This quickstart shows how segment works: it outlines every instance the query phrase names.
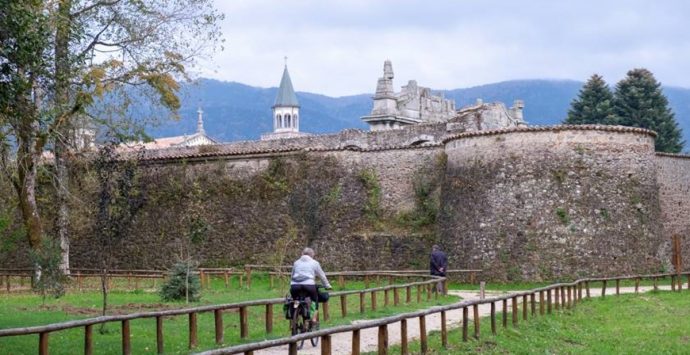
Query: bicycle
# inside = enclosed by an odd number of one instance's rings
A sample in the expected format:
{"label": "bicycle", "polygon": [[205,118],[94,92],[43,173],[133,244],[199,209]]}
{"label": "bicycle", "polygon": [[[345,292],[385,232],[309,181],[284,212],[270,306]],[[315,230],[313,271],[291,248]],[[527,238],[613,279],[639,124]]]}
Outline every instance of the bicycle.
{"label": "bicycle", "polygon": [[[301,297],[294,299],[286,296],[286,304],[287,308],[286,313],[286,317],[289,315],[290,323],[291,336],[318,330],[319,328],[319,322],[315,323],[311,321],[310,305],[311,299],[308,297]],[[309,338],[313,347],[318,346],[319,341],[319,337]],[[298,350],[303,348],[304,340],[300,340],[297,345]],[[325,288],[322,286],[318,285],[317,289]]]}

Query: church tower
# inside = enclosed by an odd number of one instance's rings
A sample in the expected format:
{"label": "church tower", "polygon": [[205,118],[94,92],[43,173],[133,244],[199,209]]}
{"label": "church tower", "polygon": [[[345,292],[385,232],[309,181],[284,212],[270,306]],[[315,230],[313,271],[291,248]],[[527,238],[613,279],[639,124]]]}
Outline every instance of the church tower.
{"label": "church tower", "polygon": [[272,107],[273,117],[273,132],[271,133],[262,135],[261,140],[298,137],[306,134],[299,132],[300,120],[300,113],[299,115],[300,106],[295,93],[288,70],[286,63],[284,69],[276,97]]}

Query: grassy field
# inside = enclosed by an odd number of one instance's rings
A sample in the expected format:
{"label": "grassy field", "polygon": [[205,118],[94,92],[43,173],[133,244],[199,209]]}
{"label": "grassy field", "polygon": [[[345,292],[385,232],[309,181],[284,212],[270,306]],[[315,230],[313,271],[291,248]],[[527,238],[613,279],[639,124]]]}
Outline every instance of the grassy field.
{"label": "grassy field", "polygon": [[[575,308],[522,322],[515,328],[511,325],[506,329],[500,328],[500,316],[498,336],[491,335],[489,318],[482,319],[480,340],[471,340],[466,343],[462,342],[461,329],[453,328],[449,333],[449,349],[441,348],[440,334],[435,332],[429,336],[430,353],[446,354],[482,353],[487,354],[686,354],[690,352],[690,294],[687,290],[681,293],[664,291],[639,294],[627,294],[619,296],[586,300]],[[411,342],[410,349],[413,354],[419,352],[420,346],[419,342]],[[399,346],[388,351],[394,354],[399,352]],[[474,334],[471,321],[469,334]]]}
{"label": "grassy field", "polygon": [[[39,296],[28,293],[0,295],[0,329],[39,325],[97,316],[99,312],[101,299],[97,291],[74,291],[57,300],[49,299],[44,306]],[[267,276],[253,275],[251,289],[239,288],[237,278],[231,281],[231,288],[225,288],[223,279],[213,279],[211,288],[204,290],[201,302],[186,305],[182,303],[162,303],[150,284],[140,286],[146,290],[114,291],[108,296],[112,311],[108,314],[123,314],[175,308],[191,307],[209,304],[232,303],[247,300],[283,297],[287,291],[287,286],[270,287]],[[348,316],[343,319],[340,314],[340,299],[336,296],[329,301],[331,318],[328,322],[322,322],[322,328],[347,323],[356,319],[377,318],[436,305],[455,302],[459,298],[450,296],[428,301],[424,296],[421,304],[416,304],[416,288],[413,288],[412,304],[393,307],[391,291],[389,307],[384,307],[383,292],[377,293],[377,311],[371,311],[371,295],[366,296],[366,311],[363,315],[359,313],[359,296],[353,295],[348,297]],[[289,335],[288,322],[283,318],[281,305],[274,307],[274,331],[270,335],[265,334],[264,307],[249,307],[249,324],[250,338],[242,341],[239,336],[239,313],[233,310],[224,313],[225,345],[236,344]],[[188,353],[188,321],[186,316],[169,317],[164,319],[165,353],[178,354]],[[134,353],[156,353],[155,318],[130,321],[132,349]],[[68,354],[81,353],[83,348],[83,328],[52,333],[49,338],[50,354]],[[94,348],[98,354],[121,354],[120,323],[109,323],[104,334],[99,334],[94,327]],[[0,354],[33,354],[37,352],[38,335],[0,338]],[[195,350],[215,349],[213,313],[198,314],[199,345]],[[363,289],[364,283],[348,281],[345,288],[337,288],[333,291]],[[404,302],[404,292],[401,292],[401,302]],[[405,283],[402,279],[395,283]],[[369,286],[374,287],[373,281]]]}

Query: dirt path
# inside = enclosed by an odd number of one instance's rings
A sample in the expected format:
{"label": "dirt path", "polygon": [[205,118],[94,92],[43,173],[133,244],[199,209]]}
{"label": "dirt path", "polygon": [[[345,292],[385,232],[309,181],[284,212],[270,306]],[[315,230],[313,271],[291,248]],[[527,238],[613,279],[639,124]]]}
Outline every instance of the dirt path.
{"label": "dirt path", "polygon": [[[350,354],[351,346],[351,333],[340,333],[331,336],[332,354]],[[360,334],[361,348],[362,352],[376,351],[378,343],[378,328],[370,328],[361,330]],[[462,309],[446,312],[448,329],[460,327],[462,319]],[[394,345],[400,343],[400,321],[388,325],[389,344]],[[440,313],[426,316],[426,330],[429,332],[441,329]],[[415,319],[409,319],[407,323],[407,332],[409,341],[419,338],[419,322]],[[463,300],[471,300],[480,298],[478,291],[464,291],[450,290],[450,294],[462,297]],[[256,351],[255,354],[267,355],[272,354],[286,354],[288,350],[287,346]],[[299,354],[320,354],[320,345],[314,348],[307,340]],[[479,317],[490,315],[490,304],[479,305]],[[601,288],[590,288],[590,297],[601,297]],[[620,287],[620,293],[634,293],[634,287]],[[615,295],[615,288],[607,287],[606,292],[607,296]],[[490,297],[510,292],[487,292],[485,296]],[[651,291],[653,287],[640,286],[640,292]],[[670,290],[671,286],[658,286],[663,290]],[[508,309],[511,309],[512,302],[508,299]],[[497,304],[497,312],[503,305]],[[522,313],[521,302],[517,303]],[[473,318],[471,310],[468,317]],[[585,294],[583,289],[583,299]]]}

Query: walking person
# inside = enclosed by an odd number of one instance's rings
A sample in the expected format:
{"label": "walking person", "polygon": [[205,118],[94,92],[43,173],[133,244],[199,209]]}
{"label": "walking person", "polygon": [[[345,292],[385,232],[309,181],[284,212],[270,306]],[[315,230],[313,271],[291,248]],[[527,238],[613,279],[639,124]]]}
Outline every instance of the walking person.
{"label": "walking person", "polygon": [[[446,254],[442,251],[438,245],[432,245],[432,251],[430,257],[430,274],[434,276],[440,276],[445,277],[447,273],[447,267],[448,263]],[[444,289],[443,282],[439,281],[436,286],[436,292],[444,294]]]}

